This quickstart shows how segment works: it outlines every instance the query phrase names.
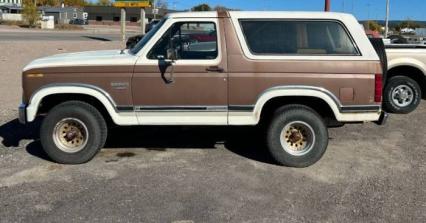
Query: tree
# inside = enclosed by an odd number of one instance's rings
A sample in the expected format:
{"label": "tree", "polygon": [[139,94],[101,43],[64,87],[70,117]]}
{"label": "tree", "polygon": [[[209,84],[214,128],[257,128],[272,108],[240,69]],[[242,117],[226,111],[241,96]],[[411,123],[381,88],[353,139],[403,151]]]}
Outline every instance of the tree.
{"label": "tree", "polygon": [[201,4],[196,6],[195,6],[190,10],[193,11],[212,11],[212,8],[207,4]]}
{"label": "tree", "polygon": [[38,0],[36,1],[38,6],[58,6],[60,5],[60,1],[58,0]]}
{"label": "tree", "polygon": [[97,5],[104,6],[108,6],[112,5],[112,2],[109,0],[98,0],[97,3]]}
{"label": "tree", "polygon": [[414,29],[423,27],[422,26],[422,25],[416,22],[409,20],[405,20],[407,21],[404,21],[395,26],[395,28],[397,31],[401,31],[400,30],[405,28],[409,28]]}
{"label": "tree", "polygon": [[40,15],[37,9],[37,7],[34,1],[30,0],[24,0],[23,3],[22,15],[24,19],[28,24],[29,27],[35,27],[40,18]]}
{"label": "tree", "polygon": [[368,21],[367,20],[367,25],[368,29],[373,31],[377,31],[381,32],[382,30],[382,26],[377,23],[376,21],[370,21],[372,20]]}
{"label": "tree", "polygon": [[64,5],[68,6],[77,7],[84,7],[86,4],[85,0],[63,0]]}
{"label": "tree", "polygon": [[220,5],[216,5],[218,6],[215,6],[213,10],[218,11],[226,11],[224,10],[229,11],[239,11],[239,9],[233,9]]}

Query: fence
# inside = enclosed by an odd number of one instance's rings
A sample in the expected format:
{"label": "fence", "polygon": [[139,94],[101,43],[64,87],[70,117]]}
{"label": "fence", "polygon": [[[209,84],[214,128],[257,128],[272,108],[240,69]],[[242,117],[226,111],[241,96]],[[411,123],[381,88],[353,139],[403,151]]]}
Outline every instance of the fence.
{"label": "fence", "polygon": [[18,14],[4,13],[0,13],[0,20],[9,21],[20,21],[24,20],[22,18],[22,14]]}

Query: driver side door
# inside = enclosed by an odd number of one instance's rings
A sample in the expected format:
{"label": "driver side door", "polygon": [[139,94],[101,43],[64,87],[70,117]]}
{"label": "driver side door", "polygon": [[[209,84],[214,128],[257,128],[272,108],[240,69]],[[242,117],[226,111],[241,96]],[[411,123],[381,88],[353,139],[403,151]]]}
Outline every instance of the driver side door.
{"label": "driver side door", "polygon": [[153,38],[144,51],[136,63],[132,82],[133,100],[140,124],[159,125],[227,125],[228,91],[227,70],[225,41],[217,18],[198,19],[174,19],[169,23],[160,38]]}

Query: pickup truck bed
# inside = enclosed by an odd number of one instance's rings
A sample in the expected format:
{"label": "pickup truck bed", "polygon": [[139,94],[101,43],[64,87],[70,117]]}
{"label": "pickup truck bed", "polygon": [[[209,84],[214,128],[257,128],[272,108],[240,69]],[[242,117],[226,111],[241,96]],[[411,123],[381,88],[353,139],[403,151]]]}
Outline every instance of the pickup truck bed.
{"label": "pickup truck bed", "polygon": [[391,45],[386,45],[386,51],[388,59],[388,70],[387,74],[388,78],[385,84],[384,94],[384,106],[387,111],[395,113],[409,113],[416,109],[420,102],[425,97],[426,89],[426,46],[423,45],[393,44]]}

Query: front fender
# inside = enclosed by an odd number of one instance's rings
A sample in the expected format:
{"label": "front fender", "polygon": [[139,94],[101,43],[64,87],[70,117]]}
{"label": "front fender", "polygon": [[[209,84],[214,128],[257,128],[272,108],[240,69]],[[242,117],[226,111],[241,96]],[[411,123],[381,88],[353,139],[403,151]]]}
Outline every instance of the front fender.
{"label": "front fender", "polygon": [[137,123],[137,119],[135,115],[124,114],[120,114],[116,109],[116,105],[114,101],[108,93],[98,87],[92,85],[80,84],[53,84],[44,86],[35,92],[31,97],[28,105],[26,109],[26,118],[29,123],[35,120],[40,104],[44,98],[50,95],[59,94],[81,94],[91,96],[97,99],[105,108],[111,117],[115,124],[120,125],[133,125]]}

